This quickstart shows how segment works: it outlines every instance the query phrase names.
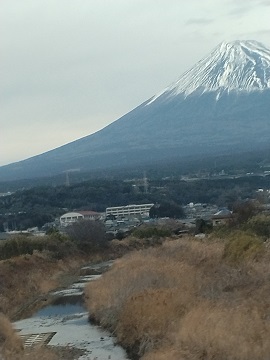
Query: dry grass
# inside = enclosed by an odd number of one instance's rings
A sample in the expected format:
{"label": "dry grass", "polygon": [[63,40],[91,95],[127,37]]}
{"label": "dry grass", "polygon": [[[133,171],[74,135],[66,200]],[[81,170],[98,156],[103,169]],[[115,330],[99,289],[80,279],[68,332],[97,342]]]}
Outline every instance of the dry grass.
{"label": "dry grass", "polygon": [[[70,281],[70,275],[79,270],[83,264],[91,262],[95,263],[103,261],[110,256],[106,253],[95,253],[91,255],[69,256],[62,260],[57,259],[47,252],[34,252],[34,255],[24,255],[5,260],[0,261],[0,359],[11,360],[55,360],[60,359],[69,360],[77,358],[81,355],[81,351],[75,349],[65,348],[28,348],[24,350],[22,344],[21,340],[13,329],[6,315],[13,319],[18,317],[18,309],[20,317],[22,312],[24,315],[30,306],[31,310],[33,306],[33,301],[40,299],[40,295],[45,294],[59,286],[66,285],[66,282]],[[36,306],[40,306],[40,302]]]}
{"label": "dry grass", "polygon": [[[37,252],[32,255],[24,255],[7,260],[0,261],[0,311],[12,318],[21,307],[28,302],[49,291],[59,286],[61,279],[61,275],[73,271],[91,259],[90,258],[76,256],[67,258],[63,260],[51,259],[50,254]],[[15,292],[17,296],[13,296]]]}
{"label": "dry grass", "polygon": [[262,318],[259,309],[245,304],[233,308],[220,304],[215,304],[208,302],[202,302],[185,315],[179,325],[179,329],[173,336],[173,347],[146,354],[142,360],[160,360],[167,358],[171,360],[187,360],[200,359],[223,360],[233,359],[242,360],[260,359],[265,360],[269,359],[270,349],[270,330],[269,321]]}
{"label": "dry grass", "polygon": [[134,252],[117,261],[113,268],[99,280],[88,285],[86,291],[87,303],[91,317],[113,331],[124,346],[133,354],[138,354],[145,360],[255,360],[270,360],[270,354],[270,251],[266,246],[259,259],[248,258],[236,263],[224,259],[224,244],[219,241],[197,241],[193,239],[180,239],[176,241],[166,241],[162,247]]}
{"label": "dry grass", "polygon": [[23,345],[21,340],[14,329],[13,329],[11,324],[7,317],[3,314],[0,313],[0,354],[4,355],[7,358],[11,356],[11,354],[14,355],[19,354],[21,353],[23,349]]}
{"label": "dry grass", "polygon": [[234,307],[220,303],[215,304],[206,302],[202,302],[194,308],[183,318],[176,336],[176,349],[177,347],[180,355],[187,359],[202,359],[200,358],[221,360],[234,359],[244,360],[255,359],[265,359],[269,358],[270,350],[270,326],[269,321],[263,318],[259,308],[248,303],[243,303]]}
{"label": "dry grass", "polygon": [[[182,291],[190,294],[193,292],[194,284],[194,278],[192,278],[191,267],[187,264],[178,264],[168,259],[159,260],[150,250],[143,252],[137,252],[127,256],[120,260],[116,260],[116,266],[109,272],[104,274],[100,281],[95,282],[86,288],[85,294],[87,302],[90,306],[90,312],[95,320],[101,323],[103,326],[108,327],[113,331],[115,331],[119,318],[127,299],[146,290],[153,289],[175,288],[181,282],[182,289],[190,289]],[[186,274],[180,278],[179,274]]]}
{"label": "dry grass", "polygon": [[132,347],[134,343],[139,345],[137,352],[141,355],[157,346],[162,342],[166,341],[170,341],[169,334],[176,330],[177,324],[175,320],[182,317],[187,311],[190,305],[188,297],[189,293],[182,293],[181,295],[177,289],[172,289],[162,288],[160,289],[154,289],[146,290],[136,295],[130,297],[124,305],[120,315],[116,331],[118,339],[122,344],[126,348]]}
{"label": "dry grass", "polygon": [[59,358],[52,350],[44,348],[35,348],[24,350],[22,341],[16,332],[13,328],[10,322],[6,316],[0,313],[0,359],[11,360],[58,360]]}
{"label": "dry grass", "polygon": [[166,238],[164,237],[155,237],[155,236],[148,238],[141,238],[131,235],[122,240],[118,240],[116,239],[112,240],[109,244],[110,249],[114,255],[119,257],[124,255],[133,250],[140,250],[148,248],[162,245]]}

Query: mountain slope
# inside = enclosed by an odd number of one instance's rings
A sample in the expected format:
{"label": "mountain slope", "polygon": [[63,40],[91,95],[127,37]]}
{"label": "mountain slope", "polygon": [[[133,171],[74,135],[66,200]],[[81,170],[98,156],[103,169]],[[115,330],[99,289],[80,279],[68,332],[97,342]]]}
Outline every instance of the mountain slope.
{"label": "mountain slope", "polygon": [[252,91],[270,89],[270,50],[259,42],[248,40],[250,41],[236,41],[229,43],[223,42],[212,51],[210,55],[200,61],[192,68],[181,76],[178,81],[174,83],[152,99],[148,104],[156,100],[161,95],[166,94],[173,96],[183,93],[187,96],[195,92],[200,93],[207,91],[216,91],[219,96],[225,91],[230,91],[234,90],[251,92]]}
{"label": "mountain slope", "polygon": [[261,44],[254,41],[237,41],[230,43],[223,43],[216,47],[210,55],[200,61],[192,68],[181,76],[179,80],[158,94],[97,133],[90,135],[59,148],[29,159],[0,168],[0,180],[26,178],[53,175],[72,168],[79,168],[83,170],[100,169],[112,166],[130,166],[154,161],[165,160],[172,157],[181,159],[186,156],[192,157],[200,155],[240,153],[247,150],[259,150],[268,148],[270,137],[270,51]]}

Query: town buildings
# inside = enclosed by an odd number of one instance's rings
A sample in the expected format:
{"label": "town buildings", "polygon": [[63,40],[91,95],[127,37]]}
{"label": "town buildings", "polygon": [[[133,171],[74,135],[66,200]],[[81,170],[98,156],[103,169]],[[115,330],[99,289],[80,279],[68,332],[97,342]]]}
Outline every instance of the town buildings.
{"label": "town buildings", "polygon": [[63,214],[60,218],[60,226],[63,227],[67,226],[77,221],[82,220],[101,220],[102,218],[102,214],[97,212],[91,211],[73,211],[75,212],[70,212]]}

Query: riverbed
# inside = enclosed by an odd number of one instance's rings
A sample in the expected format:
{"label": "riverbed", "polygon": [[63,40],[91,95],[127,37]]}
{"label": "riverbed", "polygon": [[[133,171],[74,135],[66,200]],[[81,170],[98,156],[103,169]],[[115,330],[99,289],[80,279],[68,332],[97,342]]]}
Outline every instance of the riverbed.
{"label": "riverbed", "polygon": [[18,330],[18,334],[22,337],[25,347],[46,345],[59,347],[76,348],[83,351],[83,355],[79,356],[78,359],[83,360],[109,360],[124,360],[128,359],[124,349],[116,344],[116,340],[110,333],[91,323],[88,319],[88,313],[84,305],[83,298],[84,287],[91,281],[95,281],[101,276],[102,272],[107,270],[112,264],[112,262],[105,262],[99,264],[86,266],[82,268],[78,277],[71,285],[66,288],[49,293],[47,300],[48,305],[42,307],[30,317],[15,322],[14,327]]}

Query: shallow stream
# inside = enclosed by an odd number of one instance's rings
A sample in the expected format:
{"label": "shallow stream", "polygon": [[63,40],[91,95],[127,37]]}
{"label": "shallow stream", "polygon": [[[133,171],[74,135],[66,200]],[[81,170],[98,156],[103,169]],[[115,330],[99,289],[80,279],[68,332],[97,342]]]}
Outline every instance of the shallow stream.
{"label": "shallow stream", "polygon": [[88,322],[88,313],[83,303],[83,291],[86,284],[90,281],[95,281],[101,274],[105,270],[113,263],[107,262],[92,266],[81,268],[81,275],[72,285],[67,288],[56,291],[49,294],[49,304],[36,312],[31,317],[15,322],[14,325],[24,340],[26,346],[40,346],[44,344],[51,346],[63,346],[80,349],[84,351],[84,355],[79,357],[80,360],[109,360],[126,360],[128,358],[124,350],[119,346],[115,344],[115,340],[110,334],[99,327]]}

